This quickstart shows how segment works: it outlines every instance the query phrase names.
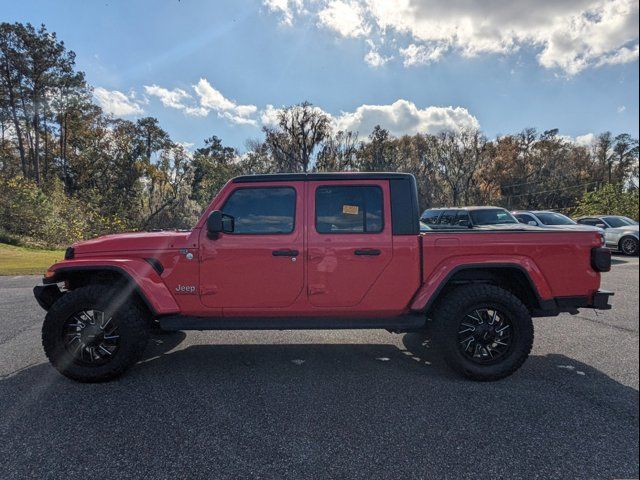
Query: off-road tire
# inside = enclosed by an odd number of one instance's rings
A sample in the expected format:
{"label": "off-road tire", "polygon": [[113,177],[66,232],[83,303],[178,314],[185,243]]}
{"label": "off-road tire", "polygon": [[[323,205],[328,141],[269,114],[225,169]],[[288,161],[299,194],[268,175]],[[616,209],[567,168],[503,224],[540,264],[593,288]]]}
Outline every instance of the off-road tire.
{"label": "off-road tire", "polygon": [[619,246],[619,250],[624,254],[628,256],[638,256],[639,252],[639,244],[638,239],[631,236],[626,236],[628,237],[623,237],[620,241]]}
{"label": "off-road tire", "polygon": [[[439,302],[433,315],[434,334],[438,349],[450,367],[467,378],[478,381],[494,381],[507,377],[519,369],[528,357],[532,348],[534,337],[534,329],[529,310],[515,295],[504,289],[488,284],[461,286],[450,292],[444,299]],[[478,364],[464,356],[459,346],[458,331],[460,323],[467,313],[479,308],[494,308],[504,313],[513,325],[514,335],[510,349],[498,363],[488,364]]]}
{"label": "off-road tire", "polygon": [[[65,294],[52,305],[45,318],[42,329],[42,342],[45,353],[52,365],[66,377],[81,382],[102,382],[111,380],[121,375],[129,368],[142,358],[149,336],[149,322],[134,301],[119,298],[118,291],[101,285],[89,285],[71,291]],[[98,365],[88,365],[79,363],[65,347],[63,340],[65,322],[79,311],[92,309],[112,312],[113,318],[117,321],[120,337],[118,350],[106,364]]]}

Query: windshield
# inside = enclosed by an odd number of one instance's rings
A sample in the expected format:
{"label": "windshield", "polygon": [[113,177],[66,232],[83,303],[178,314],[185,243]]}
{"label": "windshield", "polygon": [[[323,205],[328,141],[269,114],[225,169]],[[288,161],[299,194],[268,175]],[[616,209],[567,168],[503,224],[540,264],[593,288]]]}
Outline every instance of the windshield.
{"label": "windshield", "polygon": [[539,212],[541,213],[536,213],[536,215],[544,225],[573,225],[576,223],[566,216],[559,213],[551,212]]}
{"label": "windshield", "polygon": [[516,218],[512,216],[509,212],[503,209],[487,209],[485,210],[473,210],[469,212],[474,226],[487,225],[514,224],[519,223]]}
{"label": "windshield", "polygon": [[613,228],[617,228],[627,226],[633,225],[637,225],[639,223],[627,217],[617,216],[612,216],[610,217],[603,217],[607,224]]}

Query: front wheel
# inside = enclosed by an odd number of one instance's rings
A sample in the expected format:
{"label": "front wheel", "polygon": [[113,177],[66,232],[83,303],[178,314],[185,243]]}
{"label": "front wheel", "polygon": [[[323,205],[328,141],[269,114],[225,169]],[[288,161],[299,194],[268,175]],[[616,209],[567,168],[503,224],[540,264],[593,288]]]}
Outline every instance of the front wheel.
{"label": "front wheel", "polygon": [[637,256],[639,251],[639,242],[637,238],[631,237],[624,237],[620,242],[619,248],[625,255],[632,256]]}
{"label": "front wheel", "polygon": [[534,336],[533,324],[527,307],[513,294],[501,288],[491,285],[470,285],[457,288],[447,295],[438,306],[434,318],[438,343],[448,365],[456,371],[468,378],[480,381],[491,381],[507,377],[516,371],[528,357],[532,347]]}
{"label": "front wheel", "polygon": [[149,335],[149,326],[147,321],[134,303],[120,295],[118,291],[94,285],[80,288],[67,293],[54,303],[45,318],[42,330],[42,341],[45,352],[51,364],[61,373],[67,377],[80,382],[98,382],[110,380],[119,376],[140,359],[144,351]]}

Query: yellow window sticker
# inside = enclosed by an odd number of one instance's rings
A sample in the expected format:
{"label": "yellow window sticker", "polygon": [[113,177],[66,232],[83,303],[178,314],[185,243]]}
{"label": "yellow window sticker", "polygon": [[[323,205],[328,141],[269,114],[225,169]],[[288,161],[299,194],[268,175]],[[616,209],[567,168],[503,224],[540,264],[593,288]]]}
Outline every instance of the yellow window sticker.
{"label": "yellow window sticker", "polygon": [[359,207],[358,206],[350,205],[343,205],[342,213],[344,214],[351,215],[358,215],[359,211]]}

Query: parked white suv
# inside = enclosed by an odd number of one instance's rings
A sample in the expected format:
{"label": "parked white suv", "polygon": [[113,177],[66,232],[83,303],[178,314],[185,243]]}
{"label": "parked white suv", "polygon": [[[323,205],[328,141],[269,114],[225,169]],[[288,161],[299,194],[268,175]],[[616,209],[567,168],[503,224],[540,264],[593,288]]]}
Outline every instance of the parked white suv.
{"label": "parked white suv", "polygon": [[583,225],[595,226],[604,229],[605,235],[605,243],[608,248],[620,251],[626,255],[638,255],[639,249],[639,231],[638,222],[627,217],[607,215],[608,216],[594,216],[582,217],[577,220],[578,224]]}

